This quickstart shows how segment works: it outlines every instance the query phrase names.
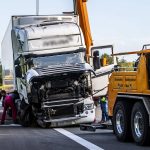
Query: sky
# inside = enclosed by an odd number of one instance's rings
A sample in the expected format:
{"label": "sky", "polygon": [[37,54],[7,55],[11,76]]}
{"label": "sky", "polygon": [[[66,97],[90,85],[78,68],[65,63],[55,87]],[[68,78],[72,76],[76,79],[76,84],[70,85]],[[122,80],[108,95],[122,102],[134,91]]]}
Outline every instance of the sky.
{"label": "sky", "polygon": [[[100,45],[113,44],[115,52],[119,52],[139,50],[141,49],[143,44],[149,44],[150,42],[150,0],[88,0],[87,5],[88,10],[91,29],[94,45]],[[11,16],[14,15],[36,15],[36,0],[5,0],[0,2],[0,44],[2,40],[8,24]],[[39,0],[40,4],[39,14],[42,15],[60,14],[60,13],[73,10],[72,0]]]}

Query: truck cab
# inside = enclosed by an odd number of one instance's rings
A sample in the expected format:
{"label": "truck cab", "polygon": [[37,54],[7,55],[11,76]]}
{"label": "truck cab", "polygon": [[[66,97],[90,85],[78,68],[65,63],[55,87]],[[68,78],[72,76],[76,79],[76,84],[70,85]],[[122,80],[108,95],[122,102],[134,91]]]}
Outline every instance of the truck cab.
{"label": "truck cab", "polygon": [[22,125],[27,126],[34,120],[41,126],[52,125],[50,126],[77,124],[78,123],[93,122],[95,117],[93,100],[92,99],[92,94],[91,73],[94,72],[91,66],[85,61],[85,47],[83,35],[78,23],[78,17],[70,15],[63,15],[61,16],[13,16],[11,22],[11,27],[10,29],[13,55],[12,57],[13,65],[12,69],[14,74],[14,88],[18,90],[21,99],[20,110],[20,118]]}

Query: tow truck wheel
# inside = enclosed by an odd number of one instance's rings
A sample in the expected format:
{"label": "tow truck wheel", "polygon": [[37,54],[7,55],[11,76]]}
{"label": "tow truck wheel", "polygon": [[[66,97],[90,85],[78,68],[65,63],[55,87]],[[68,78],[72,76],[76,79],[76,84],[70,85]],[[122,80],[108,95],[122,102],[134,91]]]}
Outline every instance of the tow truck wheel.
{"label": "tow truck wheel", "polygon": [[130,105],[126,102],[122,101],[118,101],[115,106],[114,110],[113,119],[114,132],[116,136],[119,141],[126,141],[130,139],[131,139],[130,120],[130,113],[131,115],[130,109]]}
{"label": "tow truck wheel", "polygon": [[150,135],[149,120],[148,114],[144,106],[141,102],[138,102],[134,104],[132,111],[131,119],[131,123],[132,135],[135,142],[139,145],[148,145],[150,141]]}

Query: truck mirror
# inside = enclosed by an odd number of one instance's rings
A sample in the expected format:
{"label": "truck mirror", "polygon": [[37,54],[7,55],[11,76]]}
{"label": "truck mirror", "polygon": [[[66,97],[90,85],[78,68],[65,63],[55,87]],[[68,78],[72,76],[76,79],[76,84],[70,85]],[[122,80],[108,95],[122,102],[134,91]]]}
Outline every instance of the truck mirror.
{"label": "truck mirror", "polygon": [[22,73],[21,66],[17,65],[16,67],[15,65],[15,73],[17,78],[21,78],[22,77]]}
{"label": "truck mirror", "polygon": [[93,54],[93,62],[94,70],[99,69],[100,69],[101,66],[100,63],[99,51],[94,51]]}
{"label": "truck mirror", "polygon": [[17,58],[14,63],[14,65],[19,65],[20,62]]}

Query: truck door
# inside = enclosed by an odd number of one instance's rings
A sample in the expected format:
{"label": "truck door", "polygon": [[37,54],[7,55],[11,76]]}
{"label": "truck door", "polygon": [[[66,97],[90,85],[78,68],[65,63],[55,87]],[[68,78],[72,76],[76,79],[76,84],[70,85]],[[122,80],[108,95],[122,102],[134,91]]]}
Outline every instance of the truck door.
{"label": "truck door", "polygon": [[27,70],[27,66],[25,62],[25,58],[22,56],[20,57],[19,57],[17,61],[18,63],[15,67],[15,71],[17,71],[16,74],[16,79],[18,92],[21,93],[21,94],[26,100],[27,96],[27,89],[26,82],[26,78],[25,78]]}

